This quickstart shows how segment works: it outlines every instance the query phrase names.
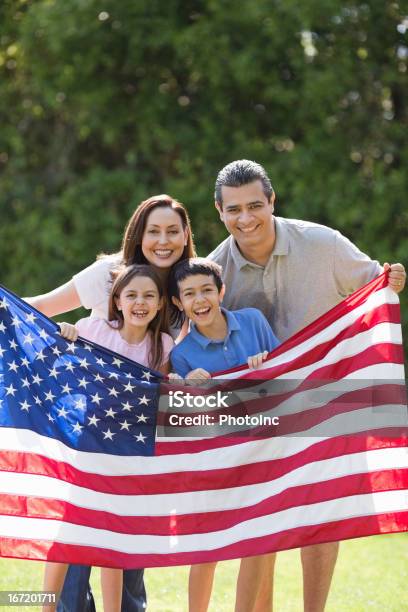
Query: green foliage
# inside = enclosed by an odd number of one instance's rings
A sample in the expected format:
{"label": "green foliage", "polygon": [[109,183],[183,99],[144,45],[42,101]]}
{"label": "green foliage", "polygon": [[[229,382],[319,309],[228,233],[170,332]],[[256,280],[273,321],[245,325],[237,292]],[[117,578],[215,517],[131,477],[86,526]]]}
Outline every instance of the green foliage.
{"label": "green foliage", "polygon": [[0,10],[0,185],[2,282],[23,295],[51,289],[92,260],[100,250],[117,250],[125,222],[138,202],[154,193],[169,192],[189,206],[200,253],[205,254],[226,235],[212,205],[214,180],[218,169],[233,159],[245,157],[257,159],[267,168],[278,196],[279,214],[321,222],[341,230],[371,256],[382,261],[408,261],[408,215],[406,206],[407,128],[407,7],[400,2],[317,0],[301,3],[292,0],[220,1],[142,0],[70,0],[3,0]]}

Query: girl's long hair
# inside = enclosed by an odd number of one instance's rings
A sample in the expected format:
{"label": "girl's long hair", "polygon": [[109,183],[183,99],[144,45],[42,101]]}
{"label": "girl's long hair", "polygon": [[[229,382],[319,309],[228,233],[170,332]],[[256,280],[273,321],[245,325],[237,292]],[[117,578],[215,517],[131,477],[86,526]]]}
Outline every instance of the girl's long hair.
{"label": "girl's long hair", "polygon": [[151,346],[148,366],[153,369],[157,369],[162,365],[163,355],[163,346],[161,338],[161,332],[168,333],[168,310],[166,307],[166,298],[162,283],[159,276],[152,266],[148,265],[135,265],[123,266],[115,269],[112,275],[113,281],[109,298],[109,311],[108,320],[118,322],[112,328],[119,330],[123,328],[124,324],[123,314],[117,307],[115,298],[119,298],[121,293],[132,279],[136,277],[146,277],[151,279],[155,284],[158,290],[162,305],[153,320],[149,323],[148,328],[151,334]]}

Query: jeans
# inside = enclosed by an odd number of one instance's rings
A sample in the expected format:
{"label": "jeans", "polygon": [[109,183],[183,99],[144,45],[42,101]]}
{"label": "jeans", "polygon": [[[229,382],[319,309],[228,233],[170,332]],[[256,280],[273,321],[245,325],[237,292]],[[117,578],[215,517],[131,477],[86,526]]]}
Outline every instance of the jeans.
{"label": "jeans", "polygon": [[[95,612],[95,605],[89,581],[91,567],[78,565],[70,565],[68,570],[59,602],[57,608],[57,612]],[[125,570],[123,578],[122,607],[121,608],[122,612],[144,612],[146,609],[146,595],[143,578],[144,569],[137,569],[135,570]]]}

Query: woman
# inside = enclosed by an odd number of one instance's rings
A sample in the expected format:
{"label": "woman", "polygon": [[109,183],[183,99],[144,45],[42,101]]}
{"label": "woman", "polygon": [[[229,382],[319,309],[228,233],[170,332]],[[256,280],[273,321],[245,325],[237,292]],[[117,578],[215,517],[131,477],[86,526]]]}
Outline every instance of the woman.
{"label": "woman", "polygon": [[[67,283],[48,293],[27,299],[29,303],[48,316],[53,316],[76,309],[81,306],[92,310],[91,316],[99,318],[107,318],[111,279],[111,272],[120,264],[151,264],[165,282],[172,266],[182,259],[195,256],[195,252],[189,217],[184,205],[167,195],[152,196],[140,204],[128,222],[124,233],[121,251],[112,255],[102,255],[94,263],[77,274]],[[90,612],[94,609],[89,586],[90,567],[80,566],[70,566],[57,610]],[[126,570],[124,574],[122,602],[122,608],[129,612],[140,612],[145,609],[145,593],[143,581],[143,570]],[[168,314],[175,328],[179,327],[177,313],[170,304]]]}

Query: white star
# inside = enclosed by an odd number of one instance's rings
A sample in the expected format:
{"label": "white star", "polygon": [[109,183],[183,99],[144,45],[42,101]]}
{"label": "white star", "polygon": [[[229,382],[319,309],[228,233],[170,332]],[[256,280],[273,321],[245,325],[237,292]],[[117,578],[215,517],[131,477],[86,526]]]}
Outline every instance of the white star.
{"label": "white star", "polygon": [[147,371],[143,371],[142,378],[143,379],[147,379],[145,380],[150,381],[150,379],[152,376],[152,374],[151,373]]}
{"label": "white star", "polygon": [[29,367],[30,363],[28,359],[25,356],[22,360],[21,358],[21,365],[26,366],[24,367]]}
{"label": "white star", "polygon": [[24,402],[19,402],[22,410],[29,412],[30,405],[25,399]]}
{"label": "white star", "polygon": [[57,379],[58,373],[57,369],[54,367],[51,369],[49,369],[50,376],[55,377],[55,379]]}
{"label": "white star", "polygon": [[24,344],[28,343],[31,346],[34,341],[34,339],[29,332],[24,338],[23,344]]}
{"label": "white star", "polygon": [[95,395],[91,395],[91,401],[99,405],[102,398],[98,395],[98,393],[93,394]]}
{"label": "white star", "polygon": [[5,298],[4,297],[2,301],[0,301],[0,308],[6,308],[4,309],[8,308],[8,304]]}
{"label": "white star", "polygon": [[54,422],[55,420],[51,415],[50,413],[47,413],[47,417],[49,421]]}
{"label": "white star", "polygon": [[113,436],[116,435],[115,433],[111,432],[109,428],[108,429],[106,432],[102,432],[104,435],[104,439],[108,439],[113,440]]}
{"label": "white star", "polygon": [[72,342],[67,344],[67,350],[73,352],[71,353],[75,353],[75,351],[77,348],[77,347],[75,343],[76,342]]}
{"label": "white star", "polygon": [[136,436],[135,434],[136,441],[139,442],[145,443],[145,439],[148,437],[144,436],[141,432]]}
{"label": "white star", "polygon": [[6,395],[12,395],[14,397],[15,392],[16,394],[17,389],[14,388],[12,384],[11,383],[9,387],[5,387],[6,391]]}
{"label": "white star", "polygon": [[22,379],[22,388],[28,387],[27,388],[31,387],[30,386],[30,383],[27,378],[28,377],[26,377]]}
{"label": "white star", "polygon": [[125,377],[129,379],[134,379],[133,375],[129,372],[125,374]]}
{"label": "white star", "polygon": [[37,405],[41,405],[42,403],[41,399],[37,396],[34,396],[34,400]]}
{"label": "white star", "polygon": [[74,367],[72,363],[72,361],[71,363],[70,361],[66,364],[65,369],[68,371],[72,372],[74,371]]}
{"label": "white star", "polygon": [[66,384],[61,387],[63,393],[70,393],[70,392],[72,389],[68,384],[67,382]]}
{"label": "white star", "polygon": [[105,413],[107,417],[111,417],[114,418],[116,414],[116,411],[112,411],[114,410],[111,408],[108,409],[110,410],[105,410]]}
{"label": "white star", "polygon": [[57,411],[58,412],[58,416],[62,416],[62,417],[66,418],[67,414],[68,416],[68,410],[67,412],[63,406],[62,408]]}
{"label": "white star", "polygon": [[106,365],[106,361],[105,363],[102,358],[96,358],[96,363],[97,361],[98,365],[102,366],[102,367]]}
{"label": "white star", "polygon": [[1,332],[5,332],[5,328],[6,330],[4,323],[2,322],[0,322],[0,330]]}
{"label": "white star", "polygon": [[145,423],[147,422],[149,417],[148,417],[142,413],[141,415],[137,415],[137,422],[141,422]]}
{"label": "white star", "polygon": [[119,369],[120,367],[123,363],[124,362],[115,357],[113,360],[112,365],[114,365],[118,367]]}
{"label": "white star", "polygon": [[56,396],[53,394],[51,390],[49,392],[45,393],[45,400],[47,400],[53,402],[53,400]]}
{"label": "white star", "polygon": [[37,373],[36,375],[32,376],[32,382],[38,384],[43,381]]}
{"label": "white star", "polygon": [[122,403],[123,409],[123,410],[127,411],[131,411],[132,407],[132,406],[127,400],[126,403]]}
{"label": "white star", "polygon": [[21,324],[22,322],[15,316],[14,318],[13,316],[11,323],[14,327],[18,328]]}
{"label": "white star", "polygon": [[132,385],[129,381],[125,386],[124,384],[124,389],[125,391],[129,391],[132,392],[135,387],[135,385]]}
{"label": "white star", "polygon": [[43,350],[41,350],[37,353],[36,358],[36,359],[41,360],[43,362],[45,361],[45,357],[43,353]]}
{"label": "white star", "polygon": [[15,350],[16,348],[17,350],[17,344],[13,338],[10,342],[9,340],[10,347]]}
{"label": "white star", "polygon": [[52,349],[53,354],[54,354],[59,357],[62,353],[61,352],[58,348],[59,347],[55,346]]}
{"label": "white star", "polygon": [[84,387],[86,390],[86,386],[90,383],[83,377],[82,379],[78,380],[78,383],[79,387]]}
{"label": "white star", "polygon": [[75,407],[81,410],[85,409],[86,407],[86,403],[82,398],[78,398],[80,399],[74,401]]}
{"label": "white star", "polygon": [[17,372],[18,367],[15,361],[13,360],[14,361],[8,364],[9,368],[9,370],[11,370],[15,372]]}
{"label": "white star", "polygon": [[78,421],[77,422],[73,427],[73,432],[80,433],[83,428],[84,427],[80,425]]}
{"label": "white star", "polygon": [[48,338],[48,334],[46,333],[44,329],[41,329],[39,333],[40,337],[45,340]]}
{"label": "white star", "polygon": [[104,379],[103,378],[98,372],[94,377],[94,381],[103,382]]}
{"label": "white star", "polygon": [[126,429],[128,431],[129,431],[130,425],[126,420],[120,423],[121,427],[121,430]]}
{"label": "white star", "polygon": [[92,417],[89,417],[88,415],[89,425],[93,425],[97,427],[97,423],[100,419],[96,417],[95,413]]}
{"label": "white star", "polygon": [[83,347],[86,350],[90,352],[92,352],[92,348],[89,344],[84,342]]}
{"label": "white star", "polygon": [[31,313],[26,316],[26,321],[30,323],[34,323],[34,322],[36,318],[34,315],[34,313]]}
{"label": "white star", "polygon": [[113,372],[109,372],[108,375],[109,373],[109,378],[114,378],[116,381],[119,377],[119,375],[117,373]]}
{"label": "white star", "polygon": [[138,398],[140,404],[148,405],[148,404],[151,400],[144,395],[142,396],[144,397]]}
{"label": "white star", "polygon": [[84,359],[80,359],[79,362],[80,366],[86,369],[88,368],[89,364],[86,359],[87,358],[82,358]]}
{"label": "white star", "polygon": [[111,395],[115,397],[119,396],[118,395],[118,391],[113,387],[109,390],[109,395]]}
{"label": "white star", "polygon": [[0,357],[4,356],[3,355],[6,351],[7,350],[3,349],[0,345]]}

